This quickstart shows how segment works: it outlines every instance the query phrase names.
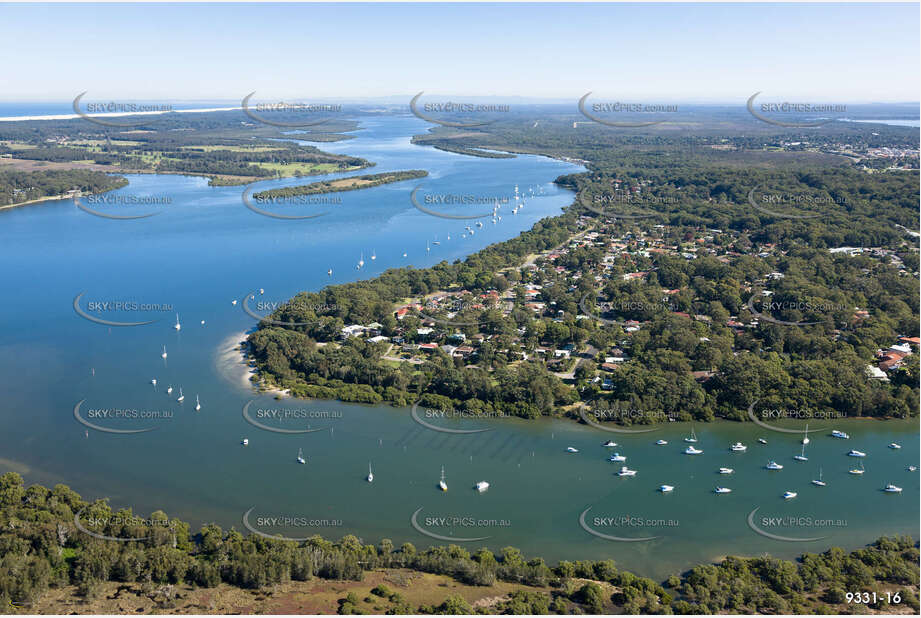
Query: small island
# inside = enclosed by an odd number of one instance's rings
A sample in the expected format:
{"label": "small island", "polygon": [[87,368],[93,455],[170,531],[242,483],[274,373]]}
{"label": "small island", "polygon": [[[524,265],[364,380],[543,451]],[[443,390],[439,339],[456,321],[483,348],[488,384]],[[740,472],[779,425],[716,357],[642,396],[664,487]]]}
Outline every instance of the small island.
{"label": "small island", "polygon": [[406,170],[408,171],[389,172],[348,177],[334,180],[319,181],[304,185],[267,190],[254,194],[254,198],[261,199],[281,198],[358,190],[427,176],[428,172],[424,170]]}

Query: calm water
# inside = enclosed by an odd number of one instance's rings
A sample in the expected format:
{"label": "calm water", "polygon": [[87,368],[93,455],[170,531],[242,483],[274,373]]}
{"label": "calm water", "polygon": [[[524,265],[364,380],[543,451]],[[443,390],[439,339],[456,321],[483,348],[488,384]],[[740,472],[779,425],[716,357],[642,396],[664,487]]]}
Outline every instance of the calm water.
{"label": "calm water", "polygon": [[[147,220],[117,221],[90,216],[66,200],[0,212],[0,248],[7,302],[0,304],[0,385],[6,397],[0,416],[0,471],[17,470],[31,482],[69,484],[88,499],[109,496],[114,507],[132,506],[143,515],[159,507],[196,525],[209,521],[242,529],[241,516],[252,508],[249,523],[261,530],[293,537],[354,533],[371,543],[385,537],[422,546],[439,542],[413,529],[409,519],[419,508],[417,524],[438,536],[488,539],[463,544],[471,549],[512,545],[548,559],[613,558],[624,568],[657,577],[728,553],[794,555],[804,549],[859,545],[881,534],[917,533],[918,476],[905,468],[918,462],[918,422],[840,422],[836,426],[851,433],[851,441],[832,440],[825,431],[814,433],[806,464],[791,459],[799,450],[798,436],[771,433],[767,447],[754,443],[766,431],[744,424],[697,425],[701,457],[681,455],[686,427],[671,425],[650,434],[621,437],[567,421],[465,423],[492,430],[471,436],[430,431],[413,421],[408,410],[324,402],[278,401],[251,393],[230,347],[256,321],[230,302],[262,287],[254,302],[281,302],[296,292],[375,275],[386,268],[410,264],[421,267],[462,257],[487,245],[513,236],[571,202],[572,194],[553,187],[552,179],[582,168],[543,157],[485,160],[409,145],[409,137],[427,129],[417,118],[364,118],[355,139],[321,148],[376,161],[369,173],[418,168],[429,170],[429,178],[336,195],[343,200],[314,220],[286,221],[260,216],[243,207],[240,187],[210,187],[199,177],[134,175],[115,195],[169,198],[165,206],[92,206],[120,214],[161,212]],[[429,217],[411,206],[408,192],[418,184],[432,193],[509,197],[516,183],[530,198],[517,216],[504,207],[497,225],[486,219],[474,236],[461,237],[468,222]],[[835,525],[779,527],[767,520],[766,531],[793,537],[829,537],[806,544],[775,541],[753,533],[745,519],[758,506],[758,518],[784,515],[836,520]],[[138,327],[108,327],[80,318],[72,307],[80,292],[82,310],[99,300],[165,304],[170,308],[156,311],[87,311],[108,321],[159,321]],[[253,398],[251,417],[268,408],[288,412],[288,421],[261,421],[282,428],[320,429],[310,434],[284,435],[256,428],[243,419],[242,407]],[[613,435],[638,477],[616,478],[599,443]],[[156,430],[131,436],[88,430],[74,419],[74,405],[82,401],[81,415],[106,428]],[[93,410],[115,408],[173,415],[167,418],[90,418]],[[585,522],[599,533],[622,537],[659,537],[645,542],[610,541],[593,536],[580,527],[578,516],[591,506]],[[863,478],[846,474],[856,461],[843,455],[852,447],[868,452]],[[738,439],[750,444],[748,454],[730,454],[727,446]],[[269,525],[264,517],[304,518],[291,525]],[[762,470],[770,457],[786,465],[781,473]],[[436,487],[442,465],[451,491],[442,494]],[[900,496],[879,491],[888,481],[905,488]],[[709,493],[718,482],[735,490],[724,497]],[[479,479],[491,482],[489,492],[478,494],[471,488]],[[828,487],[810,486],[821,465]],[[616,526],[594,517],[635,517]],[[260,182],[259,188],[290,185],[300,180]],[[669,496],[654,491],[663,482],[677,487]],[[735,467],[734,477],[716,475],[719,466]],[[800,493],[791,503],[779,498],[789,488]],[[903,443],[900,452],[885,448],[893,439]],[[175,311],[181,315],[182,330],[174,331]],[[375,483],[364,481],[371,461]],[[308,465],[294,463],[301,448]],[[661,434],[669,446],[652,445]],[[180,385],[187,399],[176,402]]]}

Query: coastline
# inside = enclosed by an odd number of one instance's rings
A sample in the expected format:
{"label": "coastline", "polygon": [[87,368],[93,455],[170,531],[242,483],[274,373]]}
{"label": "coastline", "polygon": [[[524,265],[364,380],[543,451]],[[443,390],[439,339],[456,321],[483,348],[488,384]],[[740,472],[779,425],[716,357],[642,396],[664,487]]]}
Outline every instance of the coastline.
{"label": "coastline", "polygon": [[248,331],[239,331],[230,334],[222,340],[214,354],[215,368],[218,374],[226,381],[232,385],[248,392],[255,392],[272,395],[278,398],[291,398],[290,391],[266,386],[259,376],[249,357],[245,344],[247,339]]}

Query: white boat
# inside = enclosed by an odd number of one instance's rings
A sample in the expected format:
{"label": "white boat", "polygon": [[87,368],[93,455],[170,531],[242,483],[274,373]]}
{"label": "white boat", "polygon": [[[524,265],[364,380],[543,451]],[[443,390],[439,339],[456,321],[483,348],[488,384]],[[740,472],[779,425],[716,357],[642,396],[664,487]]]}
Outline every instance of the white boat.
{"label": "white boat", "polygon": [[674,487],[669,485],[662,485],[658,488],[660,492],[665,493],[670,492],[674,490]]}
{"label": "white boat", "polygon": [[376,252],[373,250],[372,249],[372,254],[370,259],[372,260],[376,260]]}
{"label": "white boat", "polygon": [[917,466],[911,465],[906,469],[910,472],[914,472],[918,470]]}
{"label": "white boat", "polygon": [[849,435],[847,433],[839,431],[840,430],[832,430],[831,435],[832,437],[842,439],[849,439]]}
{"label": "white boat", "polygon": [[481,228],[483,227],[483,223],[481,221],[477,221],[476,224],[477,227]]}
{"label": "white boat", "polygon": [[695,443],[699,442],[694,431],[693,426],[691,430],[691,435],[688,437],[684,438],[684,441],[688,443]]}
{"label": "white boat", "polygon": [[442,465],[441,474],[441,478],[438,484],[440,490],[446,492],[448,489],[448,487],[445,480],[444,468]]}
{"label": "white boat", "polygon": [[629,476],[631,477],[636,475],[638,471],[629,469],[624,465],[618,473],[617,471],[617,475],[624,477]]}
{"label": "white boat", "polygon": [[151,380],[151,384],[155,386],[157,385],[157,378],[156,380],[155,378]]}
{"label": "white boat", "polygon": [[205,323],[205,320],[201,320],[201,325],[205,325],[206,321]]}
{"label": "white boat", "polygon": [[758,438],[758,442],[761,444],[765,445],[768,443],[766,439],[762,438]]}
{"label": "white boat", "polygon": [[862,452],[858,450],[851,450],[848,454],[848,456],[855,457],[859,457],[861,458],[866,457],[866,453]]}
{"label": "white boat", "polygon": [[618,444],[611,440],[608,440],[601,445],[604,447],[616,447],[617,445]]}
{"label": "white boat", "polygon": [[363,257],[363,253],[361,253],[361,256],[359,261],[356,268],[360,270],[363,267],[365,263]]}
{"label": "white boat", "polygon": [[786,501],[786,499],[791,499],[796,498],[798,494],[795,492],[789,491],[785,491],[783,495],[783,497]]}
{"label": "white boat", "polygon": [[734,473],[734,469],[730,468],[721,467],[718,471],[720,475],[721,474],[725,475],[732,474]]}
{"label": "white boat", "polygon": [[615,453],[610,456],[609,455],[608,461],[613,462],[625,462],[627,459],[627,457],[619,454],[620,453],[615,452]]}
{"label": "white boat", "polygon": [[490,485],[488,482],[484,481],[479,481],[481,482],[477,482],[475,487],[478,492],[484,492],[488,489]]}
{"label": "white boat", "polygon": [[888,445],[888,448],[893,449],[899,449],[903,448],[898,444],[894,442]]}
{"label": "white boat", "polygon": [[730,446],[730,450],[736,452],[744,452],[747,450],[747,446],[743,444],[740,442],[736,442],[736,443]]}
{"label": "white boat", "polygon": [[765,467],[769,470],[779,470],[783,469],[783,465],[779,464],[778,465],[775,461],[771,460]]}
{"label": "white boat", "polygon": [[196,395],[196,401],[195,410],[198,411],[202,408],[201,407],[200,400],[198,395]]}
{"label": "white boat", "polygon": [[891,493],[900,493],[902,492],[902,488],[891,484],[887,484],[887,485],[883,490],[884,492]]}
{"label": "white boat", "polygon": [[801,442],[803,445],[807,445],[810,441],[808,437],[808,424],[807,424],[804,431],[804,436]]}
{"label": "white boat", "polygon": [[[298,454],[296,460],[298,464],[306,464],[306,460],[303,456],[303,453],[301,448],[299,448]],[[248,441],[244,439],[244,444],[248,443]]]}
{"label": "white boat", "polygon": [[726,494],[731,493],[732,490],[730,488],[722,487],[719,486],[714,489],[714,493],[721,494]]}
{"label": "white boat", "polygon": [[179,393],[179,397],[177,398],[177,402],[181,402],[184,401],[184,395],[182,391],[182,389],[180,386]]}
{"label": "white boat", "polygon": [[331,270],[330,268],[327,272],[328,276],[331,276],[333,272],[332,268]]}
{"label": "white boat", "polygon": [[168,355],[167,354],[166,348],[164,344],[163,349],[161,356],[162,358],[166,359]]}
{"label": "white boat", "polygon": [[374,479],[373,471],[372,470],[371,464],[369,461],[369,472],[366,478],[366,479],[368,483],[372,483]]}
{"label": "white boat", "polygon": [[667,445],[668,443],[667,441],[663,439],[658,439],[655,444],[658,445]]}
{"label": "white boat", "polygon": [[854,469],[849,470],[849,474],[856,475],[860,475],[864,474],[865,471],[862,462],[860,462],[859,467]]}
{"label": "white boat", "polygon": [[690,445],[685,449],[684,454],[691,455],[695,455],[702,454],[704,450],[697,449],[692,445]]}
{"label": "white boat", "polygon": [[571,446],[568,446],[566,449],[567,452],[572,453],[576,453],[580,452],[575,448]]}
{"label": "white boat", "polygon": [[244,438],[240,441],[242,445],[246,446],[250,443],[249,442],[248,438]]}
{"label": "white boat", "polygon": [[167,394],[171,394],[173,390],[172,386],[170,384],[167,389]]}
{"label": "white boat", "polygon": [[260,288],[259,291],[260,295],[264,295],[265,292],[263,288]]}
{"label": "white boat", "polygon": [[234,306],[237,304],[238,300],[235,299],[231,301]]}
{"label": "white boat", "polygon": [[800,455],[796,455],[795,454],[794,459],[800,461],[808,461],[808,457],[805,456],[805,444],[804,442]]}
{"label": "white boat", "polygon": [[826,482],[823,479],[822,473],[822,469],[820,467],[820,471],[819,478],[811,481],[812,484],[823,487],[826,486]]}
{"label": "white boat", "polygon": [[178,312],[176,315],[176,322],[174,326],[174,329],[178,331],[181,330],[181,324],[180,322]]}

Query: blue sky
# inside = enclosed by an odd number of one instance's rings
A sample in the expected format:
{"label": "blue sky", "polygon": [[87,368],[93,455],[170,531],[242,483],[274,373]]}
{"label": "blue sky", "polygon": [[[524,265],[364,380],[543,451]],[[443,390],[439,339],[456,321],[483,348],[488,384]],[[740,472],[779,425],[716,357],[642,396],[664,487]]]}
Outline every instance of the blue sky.
{"label": "blue sky", "polygon": [[584,4],[578,5],[538,4],[284,4],[0,5],[1,101],[70,100],[84,90],[101,99],[236,100],[255,90],[260,98],[349,98],[415,94],[422,90],[434,94],[576,98],[589,91],[626,100],[738,103],[756,91],[789,99],[846,103],[919,100],[919,4]]}

